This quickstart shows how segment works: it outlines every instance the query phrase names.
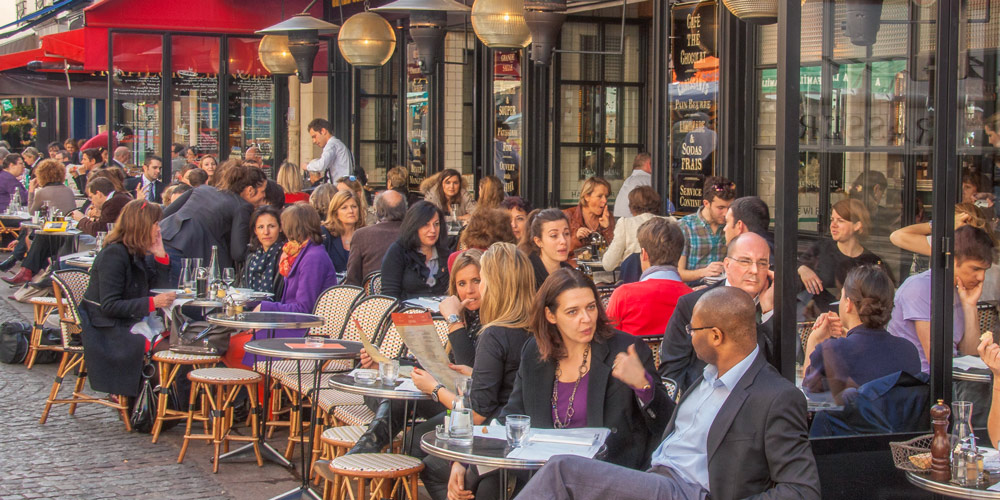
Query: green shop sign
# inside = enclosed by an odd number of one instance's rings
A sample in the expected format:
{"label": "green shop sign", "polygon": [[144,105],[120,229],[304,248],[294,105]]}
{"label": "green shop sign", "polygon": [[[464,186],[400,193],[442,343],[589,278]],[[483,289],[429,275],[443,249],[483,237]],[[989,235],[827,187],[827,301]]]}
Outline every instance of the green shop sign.
{"label": "green shop sign", "polygon": [[[895,78],[901,72],[906,71],[906,60],[901,60],[873,62],[871,72],[871,93],[876,94],[884,94],[893,92]],[[853,64],[842,64],[831,77],[833,89],[844,91],[859,91],[862,87],[865,66],[863,62]],[[817,66],[800,67],[800,92],[804,94],[821,94],[822,74],[822,68]],[[766,95],[776,93],[777,81],[777,69],[766,69],[761,72],[761,92]]]}

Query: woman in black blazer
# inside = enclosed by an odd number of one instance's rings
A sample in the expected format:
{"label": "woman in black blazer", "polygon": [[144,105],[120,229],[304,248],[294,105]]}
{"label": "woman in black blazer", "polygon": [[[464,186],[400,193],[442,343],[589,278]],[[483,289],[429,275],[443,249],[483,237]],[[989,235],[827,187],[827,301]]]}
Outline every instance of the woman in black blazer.
{"label": "woman in black blazer", "polygon": [[137,323],[160,308],[169,306],[175,298],[174,292],[150,296],[151,288],[168,287],[169,260],[160,235],[159,220],[163,212],[158,204],[137,200],[128,203],[123,209],[113,230],[107,237],[105,247],[97,256],[91,270],[91,279],[81,302],[82,339],[90,384],[95,391],[131,397],[137,396],[147,341],[142,335],[132,334],[129,330]]}
{"label": "woman in black blazer", "polygon": [[444,295],[448,289],[449,273],[447,266],[447,259],[450,253],[445,244],[444,232],[441,227],[442,216],[437,207],[426,201],[415,203],[407,212],[402,222],[399,238],[388,249],[383,259],[381,271],[381,293],[402,300],[418,297]]}
{"label": "woman in black blazer", "polygon": [[[643,341],[610,327],[593,283],[576,270],[561,269],[551,273],[535,296],[530,323],[534,336],[525,343],[511,394],[500,415],[502,421],[508,415],[521,414],[531,416],[531,427],[544,429],[559,428],[604,427],[612,430],[606,442],[606,461],[635,469],[642,469],[657,444],[675,405],[654,375],[652,353]],[[466,479],[461,468],[453,467],[449,485],[449,495],[457,498],[467,497]]]}

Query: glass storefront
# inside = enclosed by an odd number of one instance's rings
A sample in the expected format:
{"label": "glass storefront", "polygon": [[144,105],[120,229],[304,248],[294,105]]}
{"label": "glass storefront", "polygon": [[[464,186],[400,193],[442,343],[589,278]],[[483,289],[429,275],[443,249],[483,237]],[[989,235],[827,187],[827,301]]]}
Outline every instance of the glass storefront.
{"label": "glass storefront", "polygon": [[406,157],[410,178],[410,190],[419,191],[420,183],[427,177],[428,153],[427,143],[430,127],[429,119],[428,96],[429,90],[427,77],[421,72],[418,62],[416,46],[413,42],[405,45],[407,61],[406,90],[405,134],[408,150]]}
{"label": "glass storefront", "polygon": [[258,38],[228,38],[229,46],[229,68],[226,84],[228,88],[227,119],[229,157],[244,158],[247,151],[252,147],[256,147],[262,157],[264,167],[276,167],[274,155],[274,138],[277,131],[274,122],[275,115],[274,104],[275,95],[274,79],[260,63],[257,57]]}
{"label": "glass storefront", "polygon": [[176,36],[171,38],[172,48],[171,54],[172,78],[172,115],[174,123],[171,142],[181,144],[194,150],[198,158],[204,155],[212,155],[218,158],[219,150],[220,118],[219,85],[220,40],[216,37]]}
{"label": "glass storefront", "polygon": [[148,155],[161,155],[162,53],[162,37],[158,35],[134,34],[116,34],[112,36],[112,52],[114,66],[110,77],[113,82],[111,123],[119,144],[130,147],[132,156],[128,163],[140,165]]}
{"label": "glass storefront", "polygon": [[359,163],[366,171],[370,185],[385,187],[387,171],[397,164],[398,152],[398,143],[396,139],[399,133],[398,120],[399,58],[400,51],[396,50],[389,62],[379,68],[358,70],[359,93],[358,111]]}

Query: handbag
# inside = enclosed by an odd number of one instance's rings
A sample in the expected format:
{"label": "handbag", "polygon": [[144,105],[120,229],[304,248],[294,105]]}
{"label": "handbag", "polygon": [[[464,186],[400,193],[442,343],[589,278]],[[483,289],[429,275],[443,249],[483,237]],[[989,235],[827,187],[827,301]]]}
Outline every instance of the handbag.
{"label": "handbag", "polygon": [[[133,399],[129,413],[129,422],[134,431],[144,433],[151,433],[158,413],[159,395],[164,389],[154,381],[160,377],[151,358],[151,353],[147,353],[144,358],[144,362],[138,395]],[[169,409],[182,410],[180,399],[174,390],[167,393],[167,405]],[[177,420],[165,422],[164,429],[172,426],[177,424]]]}
{"label": "handbag", "polygon": [[37,274],[14,293],[14,300],[21,302],[25,302],[31,298],[53,296],[51,272],[52,272],[52,265]]}
{"label": "handbag", "polygon": [[182,312],[180,307],[174,307],[170,314],[171,318],[170,325],[170,350],[177,353],[199,355],[215,355],[222,356],[227,352],[231,336],[240,332],[236,329],[211,324],[204,320],[197,320],[189,317]]}

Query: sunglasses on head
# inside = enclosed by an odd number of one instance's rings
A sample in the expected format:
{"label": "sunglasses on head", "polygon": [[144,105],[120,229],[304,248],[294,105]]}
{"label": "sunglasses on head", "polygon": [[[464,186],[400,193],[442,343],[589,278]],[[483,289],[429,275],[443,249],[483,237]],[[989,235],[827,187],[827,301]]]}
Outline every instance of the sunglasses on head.
{"label": "sunglasses on head", "polygon": [[710,189],[716,191],[726,191],[735,189],[735,184],[731,182],[727,183],[717,183],[710,186]]}

